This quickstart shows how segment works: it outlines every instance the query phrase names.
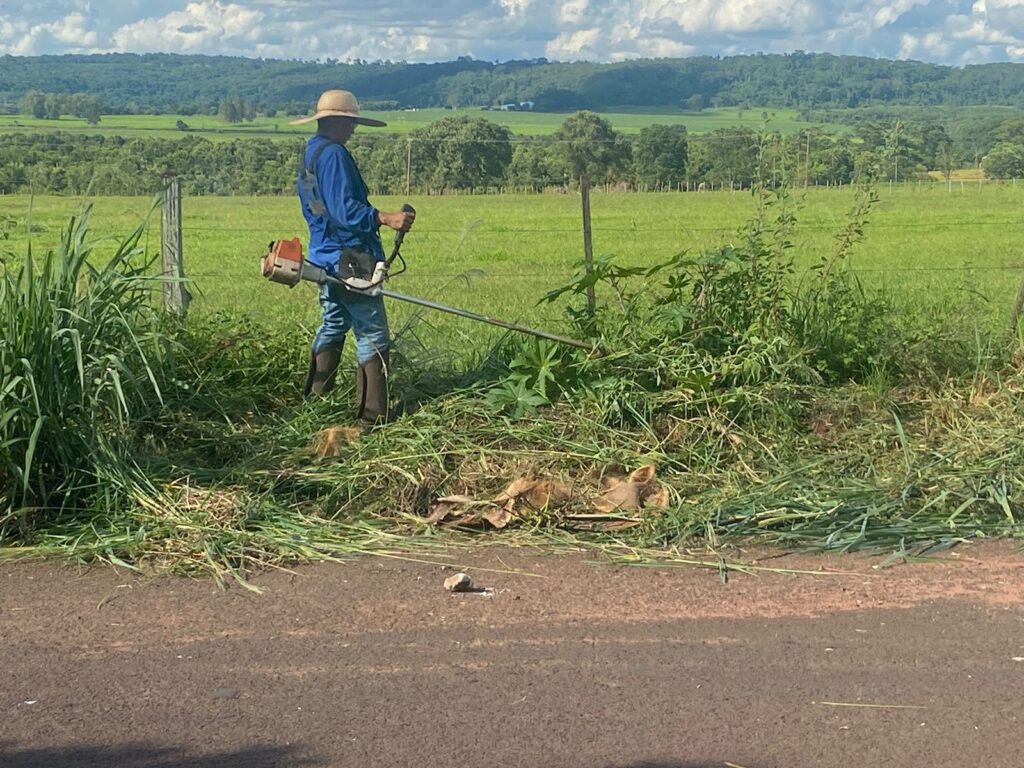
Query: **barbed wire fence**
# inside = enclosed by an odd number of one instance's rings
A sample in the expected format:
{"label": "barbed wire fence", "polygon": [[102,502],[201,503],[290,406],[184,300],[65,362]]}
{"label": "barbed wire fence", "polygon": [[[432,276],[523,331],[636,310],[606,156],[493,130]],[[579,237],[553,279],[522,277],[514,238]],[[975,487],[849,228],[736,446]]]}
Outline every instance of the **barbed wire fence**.
{"label": "barbed wire fence", "polygon": [[[181,189],[179,180],[173,178],[166,180],[162,206],[161,231],[162,274],[167,283],[164,294],[166,311],[183,318],[186,314],[192,297],[188,289],[188,280],[237,280],[238,274],[228,272],[192,271],[186,277],[181,215]],[[884,267],[857,267],[859,273],[917,274],[952,273],[1015,273],[1023,275],[1010,315],[1010,333],[1016,335],[1024,309],[1024,261],[1020,263],[1001,265],[945,266],[912,267],[895,265]],[[590,203],[591,184],[588,175],[579,177],[577,190],[580,197],[581,224],[579,228],[517,227],[505,232],[548,235],[560,238],[578,236],[585,271],[589,273],[593,267],[593,227]],[[489,277],[522,280],[549,280],[552,275],[551,271],[529,272],[518,270],[514,272],[487,272]],[[250,233],[252,228],[218,227],[190,227],[188,231],[199,233]],[[418,271],[418,277],[449,281],[459,278],[460,272]],[[873,224],[872,227],[915,228],[934,226],[928,222],[892,224]],[[980,224],[974,220],[944,222],[944,227],[976,227]],[[596,308],[596,296],[593,287],[586,290],[587,307],[592,313]],[[831,224],[800,224],[796,229],[813,230],[835,229]],[[615,233],[636,232],[635,227],[602,227],[602,231]],[[1014,220],[984,221],[983,226],[1015,225],[1022,222]],[[729,231],[727,227],[691,227],[692,231],[715,232]],[[814,272],[813,268],[795,270],[796,275]],[[661,232],[677,232],[678,228],[659,228]],[[432,230],[454,234],[455,230]]]}

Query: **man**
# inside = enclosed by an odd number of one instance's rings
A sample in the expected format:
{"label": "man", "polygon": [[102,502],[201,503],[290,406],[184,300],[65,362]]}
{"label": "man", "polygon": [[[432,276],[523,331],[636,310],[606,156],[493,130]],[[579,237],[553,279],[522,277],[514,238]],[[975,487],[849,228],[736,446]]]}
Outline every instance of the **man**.
{"label": "man", "polygon": [[[292,121],[296,125],[317,120],[317,134],[307,142],[298,184],[302,211],[310,230],[309,261],[335,275],[343,252],[348,263],[362,263],[372,272],[373,265],[386,259],[379,234],[381,224],[398,231],[408,231],[416,215],[410,211],[383,212],[369,204],[367,188],[352,156],[345,146],[358,125],[384,127],[384,122],[360,116],[357,102],[352,93],[342,90],[327,90],[318,99],[315,114]],[[323,322],[314,339],[306,395],[323,395],[332,389],[347,333],[351,328],[355,334],[357,359],[356,396],[360,426],[366,431],[387,418],[388,402],[389,331],[382,296],[366,296],[333,284],[321,287],[320,300],[323,310]]]}

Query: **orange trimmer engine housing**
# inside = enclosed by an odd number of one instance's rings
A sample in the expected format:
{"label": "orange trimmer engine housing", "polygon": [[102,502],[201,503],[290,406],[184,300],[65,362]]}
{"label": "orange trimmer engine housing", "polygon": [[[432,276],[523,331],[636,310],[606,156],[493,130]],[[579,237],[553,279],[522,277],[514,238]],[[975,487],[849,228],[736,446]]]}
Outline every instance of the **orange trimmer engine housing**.
{"label": "orange trimmer engine housing", "polygon": [[263,276],[273,282],[279,283],[293,287],[299,283],[302,277],[303,255],[302,243],[298,237],[290,240],[278,240],[270,243],[269,252],[262,258],[262,272]]}

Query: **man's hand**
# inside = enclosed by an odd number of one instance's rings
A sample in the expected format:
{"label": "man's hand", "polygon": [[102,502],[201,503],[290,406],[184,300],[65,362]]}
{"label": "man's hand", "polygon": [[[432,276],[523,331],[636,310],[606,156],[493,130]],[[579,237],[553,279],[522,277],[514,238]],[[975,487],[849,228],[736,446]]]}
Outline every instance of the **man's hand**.
{"label": "man's hand", "polygon": [[411,211],[404,211],[390,212],[378,211],[378,219],[381,224],[397,231],[408,231],[412,226],[416,216],[415,212]]}

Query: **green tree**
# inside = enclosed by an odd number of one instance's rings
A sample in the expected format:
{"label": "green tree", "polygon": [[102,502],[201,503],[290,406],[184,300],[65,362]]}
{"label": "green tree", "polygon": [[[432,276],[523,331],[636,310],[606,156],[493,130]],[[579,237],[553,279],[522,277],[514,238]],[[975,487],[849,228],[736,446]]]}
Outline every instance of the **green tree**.
{"label": "green tree", "polygon": [[629,147],[614,130],[609,122],[591,111],[580,111],[568,118],[553,136],[555,144],[554,158],[564,175],[574,180],[585,174],[596,180],[600,179],[609,180],[623,176],[630,159]]}
{"label": "green tree", "polygon": [[61,99],[59,95],[49,93],[45,95],[44,105],[45,103],[45,118],[55,120],[61,118],[62,108]]}
{"label": "green tree", "polygon": [[549,141],[539,140],[532,140],[519,143],[515,145],[510,165],[508,171],[508,180],[510,184],[517,186],[528,186],[536,190],[564,180],[556,179],[552,170],[551,155],[552,146]]}
{"label": "green tree", "polygon": [[636,179],[640,182],[648,184],[678,184],[685,178],[688,154],[688,135],[684,125],[654,125],[642,129],[633,146],[633,162]]}
{"label": "green tree", "polygon": [[417,183],[426,183],[432,190],[443,191],[448,188],[470,188],[502,184],[512,157],[511,132],[507,128],[483,119],[464,116],[455,116],[442,119],[412,133],[413,172]]}
{"label": "green tree", "polygon": [[947,182],[951,179],[952,172],[961,166],[962,159],[961,155],[951,141],[947,141],[940,144],[937,150],[936,157],[938,168],[942,171],[944,178]]}
{"label": "green tree", "polygon": [[242,121],[244,114],[240,100],[236,97],[223,97],[219,100],[218,107],[218,115],[221,120],[228,123],[237,123]]}
{"label": "green tree", "polygon": [[46,117],[46,99],[45,94],[35,90],[31,90],[24,95],[19,102],[19,113],[41,119]]}
{"label": "green tree", "polygon": [[1024,177],[1024,145],[1016,143],[1002,142],[994,147],[985,157],[981,164],[987,177],[1003,179]]}
{"label": "green tree", "polygon": [[99,123],[101,119],[101,108],[99,99],[96,95],[82,94],[74,94],[66,100],[66,110],[75,116],[85,119],[88,125],[95,125]]}
{"label": "green tree", "polygon": [[758,165],[761,145],[759,136],[754,130],[745,128],[716,130],[693,141],[689,146],[690,158],[687,177],[697,183],[703,182],[718,185],[724,184],[746,186],[751,185],[759,175]]}
{"label": "green tree", "polygon": [[996,132],[996,139],[1000,142],[1007,142],[1024,144],[1024,117],[1015,117],[1006,120],[1000,124]]}

